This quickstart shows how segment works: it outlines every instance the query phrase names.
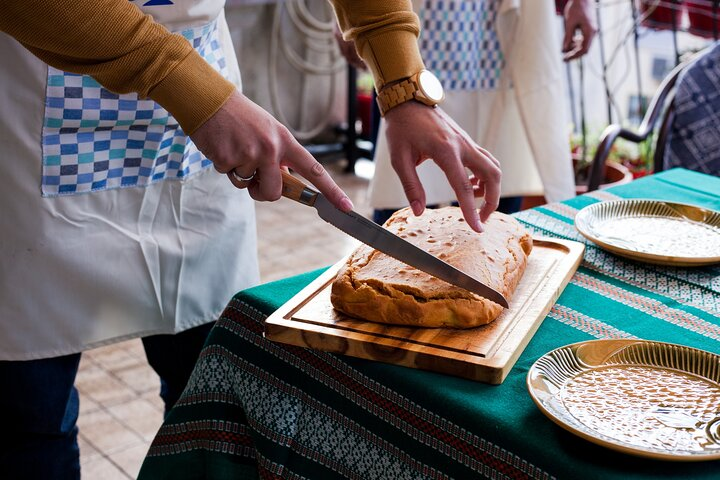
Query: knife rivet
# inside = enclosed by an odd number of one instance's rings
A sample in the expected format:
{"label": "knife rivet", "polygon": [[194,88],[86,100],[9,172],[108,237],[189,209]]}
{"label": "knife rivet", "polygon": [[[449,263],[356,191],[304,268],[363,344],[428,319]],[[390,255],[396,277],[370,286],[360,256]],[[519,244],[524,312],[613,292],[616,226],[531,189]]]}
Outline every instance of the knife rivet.
{"label": "knife rivet", "polygon": [[314,191],[307,189],[303,189],[300,195],[299,201],[304,204],[312,206],[316,197],[316,193]]}

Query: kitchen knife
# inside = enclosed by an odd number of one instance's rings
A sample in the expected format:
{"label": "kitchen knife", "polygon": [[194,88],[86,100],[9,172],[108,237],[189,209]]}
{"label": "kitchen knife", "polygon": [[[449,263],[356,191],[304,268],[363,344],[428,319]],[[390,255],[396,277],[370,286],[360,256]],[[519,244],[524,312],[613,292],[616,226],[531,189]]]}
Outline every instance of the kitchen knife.
{"label": "kitchen knife", "polygon": [[338,209],[327,200],[322,194],[306,185],[299,179],[284,171],[282,196],[308,206],[314,207],[322,219],[362,242],[409,265],[447,282],[470,291],[501,305],[508,309],[508,302],[501,293],[487,286],[447,263],[353,211],[346,213]]}

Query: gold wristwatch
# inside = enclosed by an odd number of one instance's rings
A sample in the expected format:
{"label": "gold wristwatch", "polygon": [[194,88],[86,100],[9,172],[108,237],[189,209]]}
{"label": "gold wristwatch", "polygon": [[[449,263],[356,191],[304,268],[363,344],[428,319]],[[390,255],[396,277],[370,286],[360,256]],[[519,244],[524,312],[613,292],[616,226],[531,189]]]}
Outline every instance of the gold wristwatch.
{"label": "gold wristwatch", "polygon": [[410,100],[415,100],[429,106],[434,106],[441,102],[444,98],[444,93],[442,85],[436,76],[428,70],[421,70],[421,71],[406,79],[398,83],[383,88],[377,95],[377,101],[381,115],[384,116],[387,111],[400,104]]}

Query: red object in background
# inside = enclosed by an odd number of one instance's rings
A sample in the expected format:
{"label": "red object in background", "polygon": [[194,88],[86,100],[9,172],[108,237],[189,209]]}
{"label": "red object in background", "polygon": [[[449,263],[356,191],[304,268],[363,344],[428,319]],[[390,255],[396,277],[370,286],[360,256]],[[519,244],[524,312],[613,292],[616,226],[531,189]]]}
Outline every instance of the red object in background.
{"label": "red object in background", "polygon": [[641,25],[658,30],[669,30],[673,29],[673,23],[675,30],[679,28],[681,21],[684,7],[680,0],[639,0],[639,7],[640,13],[644,18]]}
{"label": "red object in background", "polygon": [[631,173],[634,179],[640,178],[648,175],[653,173],[647,170],[642,170],[640,171],[631,171]]}
{"label": "red object in background", "polygon": [[711,0],[685,0],[685,6],[687,10],[690,24],[688,30],[691,33],[706,38],[714,38],[717,32],[720,32],[720,25],[718,22],[718,15],[720,12],[720,8],[713,8],[713,4],[719,2]]}
{"label": "red object in background", "polygon": [[556,14],[561,16],[564,15],[564,11],[565,5],[566,5],[568,0],[555,0],[555,2]]}
{"label": "red object in background", "polygon": [[637,161],[624,160],[622,163],[627,169],[631,173],[633,180],[651,174],[651,169]]}
{"label": "red object in background", "polygon": [[372,102],[373,100],[372,95],[359,93],[357,96],[357,115],[361,122],[361,136],[366,139],[369,139],[371,134],[371,120]]}

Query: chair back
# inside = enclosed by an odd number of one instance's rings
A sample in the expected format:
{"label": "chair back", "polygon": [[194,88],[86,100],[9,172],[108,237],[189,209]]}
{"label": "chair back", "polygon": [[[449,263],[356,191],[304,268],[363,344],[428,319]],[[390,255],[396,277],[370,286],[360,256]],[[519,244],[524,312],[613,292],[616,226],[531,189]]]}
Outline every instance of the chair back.
{"label": "chair back", "polygon": [[683,70],[678,79],[671,108],[667,120],[667,139],[658,138],[658,145],[663,147],[662,151],[656,151],[656,162],[661,154],[662,165],[656,165],[656,171],[677,167],[689,169],[720,177],[720,42],[716,42],[695,59]]}
{"label": "chair back", "polygon": [[668,168],[682,167],[720,176],[720,42],[716,42],[674,68],[664,79],[653,98],[637,131],[627,129],[618,124],[610,124],[602,133],[590,167],[587,192],[598,189],[604,177],[605,164],[616,138],[622,138],[635,143],[646,141],[651,134],[657,133],[653,162],[653,171],[658,172]]}

